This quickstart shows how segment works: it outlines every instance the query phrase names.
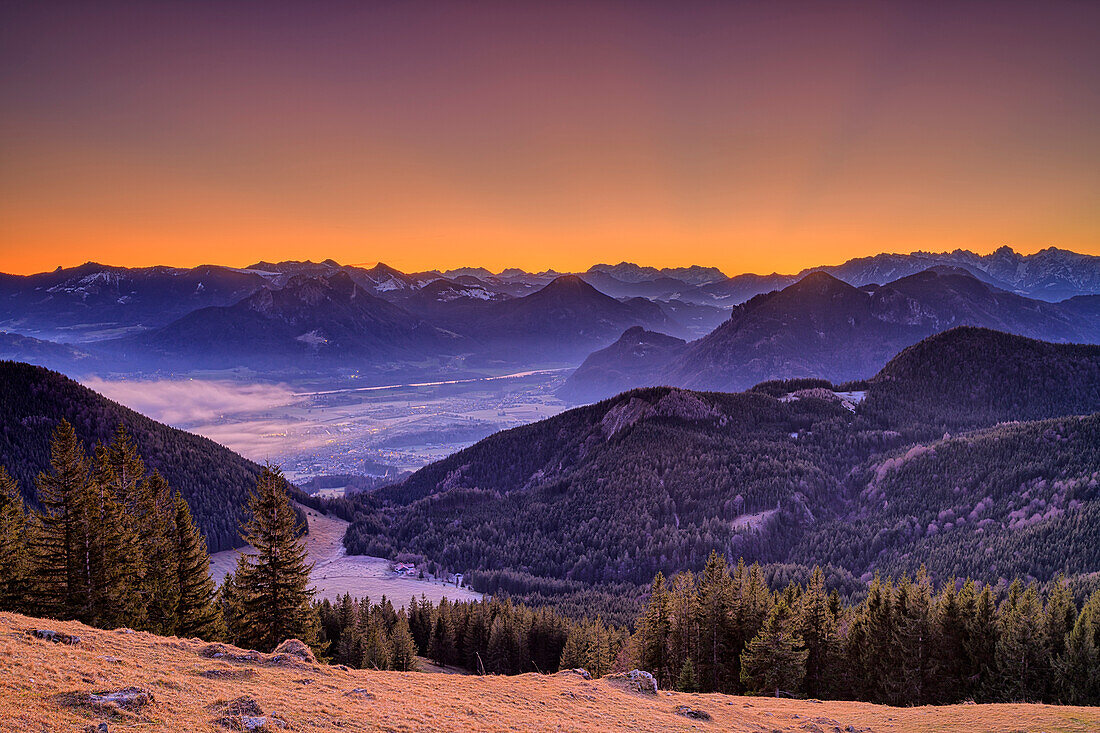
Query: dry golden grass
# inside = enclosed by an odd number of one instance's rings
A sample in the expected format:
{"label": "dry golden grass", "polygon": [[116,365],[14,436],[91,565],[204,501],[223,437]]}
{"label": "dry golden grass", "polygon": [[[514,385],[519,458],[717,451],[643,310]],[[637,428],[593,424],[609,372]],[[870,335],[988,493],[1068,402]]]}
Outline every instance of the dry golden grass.
{"label": "dry golden grass", "polygon": [[[266,716],[277,716],[297,731],[628,731],[703,730],[745,732],[862,730],[867,731],[1071,731],[1081,733],[1100,731],[1100,709],[1035,705],[964,705],[945,707],[895,708],[850,702],[817,702],[677,693],[642,696],[605,681],[586,682],[575,675],[496,677],[358,671],[294,662],[286,666],[274,665],[266,655],[261,662],[232,662],[200,656],[206,642],[91,629],[78,623],[46,621],[13,614],[0,614],[0,731],[47,733],[79,731],[106,721],[111,731],[224,731],[217,718],[235,722],[231,703],[243,697],[256,703],[236,702],[237,713],[258,706]],[[133,712],[89,703],[86,695],[130,686],[148,689],[156,701]],[[43,628],[81,636],[80,644],[67,646],[36,639],[27,631]],[[694,720],[674,713],[679,704],[710,713],[711,721]]]}

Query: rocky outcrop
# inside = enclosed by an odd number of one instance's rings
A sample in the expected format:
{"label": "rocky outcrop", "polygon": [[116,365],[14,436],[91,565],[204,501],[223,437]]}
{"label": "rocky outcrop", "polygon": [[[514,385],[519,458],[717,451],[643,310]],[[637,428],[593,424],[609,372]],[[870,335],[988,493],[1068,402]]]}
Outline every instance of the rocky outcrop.
{"label": "rocky outcrop", "polygon": [[311,649],[303,642],[297,639],[292,638],[284,641],[274,648],[273,653],[276,657],[272,660],[278,663],[278,656],[285,655],[296,658],[302,661],[312,664],[316,664],[317,660]]}
{"label": "rocky outcrop", "polygon": [[628,689],[645,694],[656,695],[658,690],[656,678],[650,673],[636,668],[628,672],[611,674],[604,677],[605,680],[615,683],[625,683]]}

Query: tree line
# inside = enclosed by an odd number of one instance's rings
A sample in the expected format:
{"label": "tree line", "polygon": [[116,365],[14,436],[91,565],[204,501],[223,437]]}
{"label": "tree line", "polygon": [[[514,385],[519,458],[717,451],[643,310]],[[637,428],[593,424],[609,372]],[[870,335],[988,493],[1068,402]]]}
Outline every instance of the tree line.
{"label": "tree line", "polygon": [[826,588],[824,572],[816,568],[805,585],[791,583],[781,591],[770,591],[759,566],[746,567],[742,560],[732,571],[724,557],[713,552],[701,574],[679,573],[666,580],[660,573],[653,579],[647,604],[637,620],[632,641],[635,662],[655,675],[660,686],[689,691],[782,695],[861,700],[892,705],[946,704],[970,700],[982,702],[1036,701],[1100,705],[1100,590],[1093,593],[1079,610],[1063,578],[1050,584],[1044,598],[1036,585],[1013,581],[998,601],[990,585],[979,586],[973,581],[948,580],[936,591],[926,571],[895,580],[875,576],[863,601],[851,606]]}
{"label": "tree line", "polygon": [[18,483],[0,466],[0,608],[60,619],[74,619],[95,626],[111,628],[123,626],[168,635],[211,637],[218,633],[220,619],[213,604],[215,588],[209,576],[209,560],[206,545],[180,492],[173,492],[159,472],[148,473],[128,433],[119,425],[110,444],[97,443],[92,455],[88,456],[72,425],[63,419],[54,431],[50,444],[49,470],[38,475],[35,485],[38,508],[27,514]]}
{"label": "tree line", "polygon": [[241,538],[256,550],[242,555],[218,590],[211,577],[207,544],[179,491],[173,491],[158,471],[148,472],[133,440],[120,423],[110,444],[97,443],[89,456],[71,424],[63,419],[54,430],[50,443],[49,469],[36,476],[35,508],[28,512],[17,482],[0,466],[0,609],[79,622],[102,628],[128,627],[158,634],[226,641],[267,651],[291,636],[316,644],[317,627],[301,526],[289,496],[289,487],[276,467],[263,468],[249,497],[248,518],[241,527]]}

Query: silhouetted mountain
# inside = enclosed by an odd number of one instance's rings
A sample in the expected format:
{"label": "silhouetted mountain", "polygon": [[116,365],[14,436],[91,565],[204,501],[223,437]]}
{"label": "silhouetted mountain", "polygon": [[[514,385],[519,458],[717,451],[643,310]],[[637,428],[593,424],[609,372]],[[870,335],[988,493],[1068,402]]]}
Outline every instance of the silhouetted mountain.
{"label": "silhouetted mountain", "polygon": [[58,373],[39,367],[13,362],[0,362],[0,382],[5,386],[0,401],[0,462],[18,481],[28,499],[34,498],[35,476],[49,468],[49,442],[54,428],[63,419],[70,421],[90,454],[96,441],[109,443],[120,421],[131,435],[149,470],[159,470],[173,488],[180,490],[187,502],[212,551],[242,546],[238,527],[246,515],[248,492],[254,488],[259,466],[210,440],[166,426],[116,403]]}
{"label": "silhouetted mountain", "polygon": [[646,330],[639,325],[626,330],[615,343],[588,356],[582,364],[566,381],[556,394],[564,400],[575,403],[591,402],[606,398],[636,387],[651,385],[660,378],[661,371],[675,358],[685,350],[687,343],[681,339]]}
{"label": "silhouetted mountain", "polygon": [[735,391],[769,379],[819,377],[834,381],[845,381],[871,374],[902,348],[921,339],[935,329],[923,321],[909,322],[910,304],[890,298],[882,299],[853,287],[825,273],[812,273],[784,290],[757,296],[733,310],[731,318],[709,335],[694,342],[660,375],[664,383],[699,389]]}
{"label": "silhouetted mountain", "polygon": [[1002,247],[990,254],[982,256],[965,250],[943,253],[881,254],[870,257],[852,259],[840,265],[810,268],[802,273],[823,270],[855,286],[893,281],[936,266],[962,267],[976,278],[996,287],[1038,299],[1054,302],[1078,295],[1100,293],[1100,257],[1075,253],[1051,247],[1031,255],[1018,254],[1008,247]]}
{"label": "silhouetted mountain", "polygon": [[600,292],[577,275],[559,276],[544,288],[530,295],[502,302],[490,303],[477,319],[469,322],[467,333],[480,335],[480,340],[499,356],[512,358],[524,354],[565,361],[579,359],[593,350],[611,343],[627,328],[637,325],[656,330],[678,332],[683,328],[669,319],[657,304],[641,298],[620,301]]}
{"label": "silhouetted mountain", "polygon": [[282,289],[264,288],[232,306],[204,309],[191,313],[164,328],[113,344],[118,348],[161,358],[165,364],[218,367],[236,366],[306,368],[315,363],[367,366],[451,355],[462,348],[463,338],[434,327],[413,314],[366,292],[353,282],[348,272],[338,271],[328,277],[293,276]]}
{"label": "silhouetted mountain", "polygon": [[697,286],[724,280],[727,276],[715,267],[689,266],[691,267],[665,268],[642,267],[634,263],[622,262],[617,265],[603,264],[592,265],[586,274],[604,273],[621,282],[630,283],[639,283],[657,280],[661,278],[677,280],[692,286]]}
{"label": "silhouetted mountain", "polygon": [[0,332],[0,360],[24,362],[72,374],[82,374],[94,371],[104,366],[102,359],[89,351],[64,344],[34,338],[14,333]]}
{"label": "silhouetted mountain", "polygon": [[668,299],[681,296],[685,293],[690,293],[696,290],[697,286],[691,285],[681,280],[662,276],[658,276],[650,280],[643,280],[632,282],[622,281],[603,271],[595,270],[579,275],[583,280],[607,295],[618,298],[623,297],[644,297],[652,299]]}
{"label": "silhouetted mountain", "polygon": [[743,274],[709,284],[700,288],[701,292],[718,304],[729,306],[738,305],[757,295],[782,289],[792,284],[797,278],[792,276],[773,273],[769,275]]}
{"label": "silhouetted mountain", "polygon": [[[494,435],[360,501],[364,511],[345,539],[350,551],[372,554],[421,553],[451,569],[497,571],[505,591],[523,594],[553,594],[563,581],[645,583],[655,573],[700,568],[711,550],[766,562],[815,563],[824,557],[836,567],[865,578],[878,568],[912,571],[925,562],[942,582],[952,572],[994,582],[1005,574],[1089,573],[1100,560],[1100,500],[1095,481],[1100,462],[1100,415],[1073,416],[1100,409],[1099,347],[1047,344],[980,329],[961,328],[931,338],[901,353],[862,389],[840,392],[826,382],[772,383],[742,394],[702,393],[663,387],[638,390]],[[818,298],[849,297],[823,274],[802,287]],[[962,423],[977,431],[927,445],[928,436]],[[1053,419],[995,427],[998,422],[1036,417]]]}
{"label": "silhouetted mountain", "polygon": [[167,267],[127,268],[107,266],[89,262],[78,267],[26,276],[0,274],[0,326],[34,336],[71,341],[103,338],[121,333],[158,327],[198,308],[232,304],[268,283],[258,274],[209,265],[188,269]]}
{"label": "silhouetted mountain", "polygon": [[[999,290],[981,282],[960,268],[936,267],[881,286],[855,288],[824,272],[815,272],[783,290],[757,296],[733,310],[729,319],[705,337],[693,342],[670,364],[658,371],[634,359],[614,370],[625,374],[633,370],[655,381],[645,382],[641,376],[627,381],[633,385],[666,384],[697,389],[736,391],[765,380],[815,377],[837,382],[863,378],[879,369],[893,354],[927,336],[960,325],[975,325],[1057,342],[1100,342],[1100,319],[1086,300],[1072,307],[1029,299]],[[583,373],[574,379],[576,393],[582,393]]]}

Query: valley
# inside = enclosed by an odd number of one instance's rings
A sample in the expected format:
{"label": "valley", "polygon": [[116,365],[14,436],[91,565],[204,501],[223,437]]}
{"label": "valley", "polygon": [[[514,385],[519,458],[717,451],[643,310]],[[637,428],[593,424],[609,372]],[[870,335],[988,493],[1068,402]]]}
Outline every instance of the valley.
{"label": "valley", "polygon": [[[436,605],[444,598],[454,601],[480,600],[483,594],[432,578],[429,573],[425,579],[400,575],[393,571],[394,561],[384,558],[347,554],[342,542],[349,522],[314,511],[306,507],[299,507],[304,513],[308,522],[309,532],[304,539],[307,552],[307,561],[313,565],[310,581],[318,598],[334,601],[347,593],[356,598],[369,598],[377,602],[385,596],[398,607],[403,607],[411,597],[425,597]],[[254,552],[254,548],[246,547],[213,553],[210,558],[210,576],[219,584],[227,573],[235,571],[238,557],[242,552]]]}
{"label": "valley", "polygon": [[412,383],[358,386],[361,380],[302,381],[294,384],[200,379],[174,380],[122,380],[86,379],[84,383],[112,399],[168,424],[205,436],[257,462],[276,462],[293,481],[328,474],[393,475],[419,468],[463,448],[492,433],[549,417],[566,407],[554,394],[564,377],[563,369],[548,369]]}

